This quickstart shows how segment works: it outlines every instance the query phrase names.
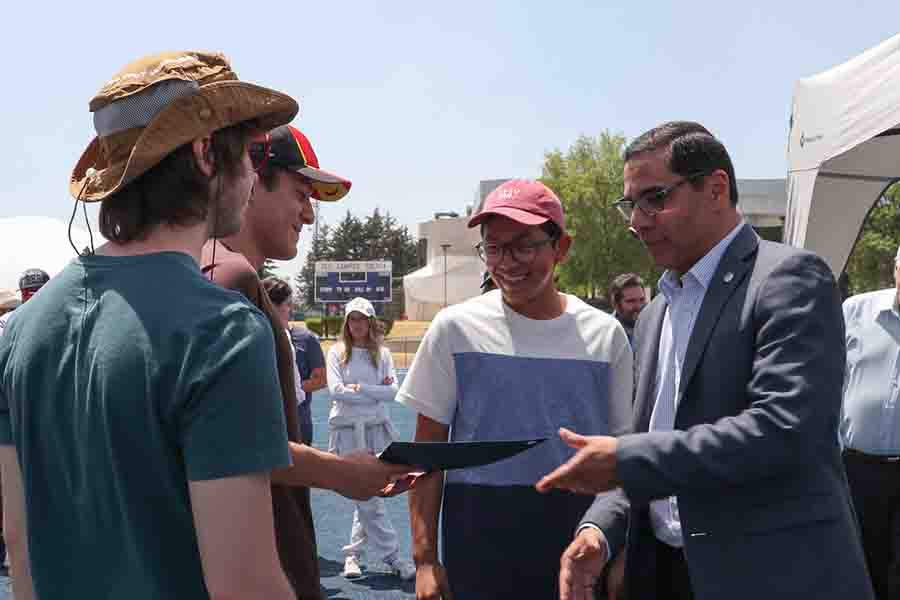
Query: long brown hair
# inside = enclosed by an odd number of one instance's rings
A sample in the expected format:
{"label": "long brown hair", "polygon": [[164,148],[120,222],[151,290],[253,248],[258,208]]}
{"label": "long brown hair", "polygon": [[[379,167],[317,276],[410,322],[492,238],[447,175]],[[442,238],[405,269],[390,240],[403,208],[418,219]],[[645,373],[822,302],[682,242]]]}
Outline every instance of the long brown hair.
{"label": "long brown hair", "polygon": [[[380,364],[381,345],[379,342],[378,332],[379,324],[376,318],[372,317],[368,317],[368,326],[366,347],[373,365],[377,370]],[[348,364],[352,355],[353,340],[349,330],[349,314],[346,314],[342,326],[342,338],[343,348],[342,365]]]}
{"label": "long brown hair", "polygon": [[[102,200],[99,215],[100,232],[109,240],[122,243],[145,239],[154,227],[163,223],[173,226],[189,226],[207,219],[210,202],[210,178],[202,174],[196,164],[191,143],[186,143],[165,157],[158,164],[122,189]],[[249,138],[257,130],[251,121],[214,131],[211,135],[211,154],[214,158],[216,170],[226,176],[226,181],[232,180],[241,173],[243,153]]]}

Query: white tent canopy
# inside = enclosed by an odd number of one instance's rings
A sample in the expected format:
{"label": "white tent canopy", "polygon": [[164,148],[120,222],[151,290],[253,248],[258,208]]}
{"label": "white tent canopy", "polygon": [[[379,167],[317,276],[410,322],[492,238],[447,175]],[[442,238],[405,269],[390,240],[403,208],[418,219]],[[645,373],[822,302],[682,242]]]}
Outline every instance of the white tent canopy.
{"label": "white tent canopy", "polygon": [[407,316],[413,320],[431,320],[444,305],[444,283],[446,279],[446,305],[459,303],[479,294],[484,265],[474,256],[446,255],[446,278],[444,268],[444,257],[436,257],[424,267],[408,275],[403,278]]}
{"label": "white tent canopy", "polygon": [[[0,219],[0,289],[17,290],[19,276],[28,268],[40,268],[47,272],[51,277],[55,275],[77,255],[68,240],[68,224],[60,220],[46,217],[24,216]],[[89,234],[86,230],[73,225],[72,238],[77,248],[82,249],[90,244]],[[93,236],[95,247],[100,245],[104,241],[98,232],[94,231]]]}
{"label": "white tent canopy", "polygon": [[900,34],[847,62],[820,74],[798,81],[795,86],[788,146],[788,203],[783,240],[792,245],[809,249],[821,255],[837,275],[843,271],[868,212],[887,187],[900,177]]}

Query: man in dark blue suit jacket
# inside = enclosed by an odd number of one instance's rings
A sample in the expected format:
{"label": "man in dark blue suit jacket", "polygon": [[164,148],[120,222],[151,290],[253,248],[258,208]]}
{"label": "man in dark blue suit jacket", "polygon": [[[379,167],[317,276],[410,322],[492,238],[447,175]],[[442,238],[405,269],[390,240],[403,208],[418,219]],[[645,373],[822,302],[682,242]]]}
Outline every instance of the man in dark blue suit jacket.
{"label": "man in dark blue suit jacket", "polygon": [[640,316],[635,333],[637,370],[633,433],[620,437],[583,437],[564,430],[560,435],[579,450],[572,459],[537,484],[541,491],[557,487],[583,493],[599,493],[560,564],[562,598],[590,598],[594,582],[608,559],[625,552],[625,586],[630,600],[681,598],[741,600],[815,598],[873,600],[836,437],[845,357],[840,299],[832,273],[822,260],[808,252],[760,240],[739,214],[734,170],[724,146],[698,123],[675,122],[662,125],[635,139],[626,150],[624,175],[625,197],[617,204],[658,265],[668,269],[660,281],[660,292]]}

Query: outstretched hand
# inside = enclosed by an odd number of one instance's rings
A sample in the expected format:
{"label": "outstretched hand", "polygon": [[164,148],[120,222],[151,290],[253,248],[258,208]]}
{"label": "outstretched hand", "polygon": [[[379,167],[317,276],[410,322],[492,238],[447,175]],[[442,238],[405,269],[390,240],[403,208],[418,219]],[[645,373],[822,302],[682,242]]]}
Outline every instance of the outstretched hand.
{"label": "outstretched hand", "polygon": [[342,495],[353,500],[367,500],[376,496],[383,496],[387,487],[419,469],[410,466],[396,465],[382,461],[369,452],[359,450],[350,453],[342,457],[343,467],[341,471],[342,481],[334,490]]}
{"label": "outstretched hand", "polygon": [[413,473],[409,473],[392,482],[380,491],[379,495],[383,497],[393,497],[401,494],[413,488],[418,480],[429,473],[423,472],[415,472]]}
{"label": "outstretched hand", "polygon": [[544,493],[556,488],[582,494],[594,495],[616,487],[616,452],[618,443],[616,438],[608,436],[582,436],[562,427],[559,432],[562,440],[577,451],[571,459],[541,479],[535,486],[538,491]]}

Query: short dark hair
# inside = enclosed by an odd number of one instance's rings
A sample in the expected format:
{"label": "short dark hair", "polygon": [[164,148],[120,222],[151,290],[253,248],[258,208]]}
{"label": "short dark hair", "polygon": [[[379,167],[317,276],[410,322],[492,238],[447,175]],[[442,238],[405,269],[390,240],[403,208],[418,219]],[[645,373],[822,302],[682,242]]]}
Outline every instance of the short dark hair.
{"label": "short dark hair", "polygon": [[289,300],[292,295],[292,290],[289,284],[284,280],[275,276],[270,276],[263,279],[262,283],[271,301],[274,305],[278,306]]}
{"label": "short dark hair", "polygon": [[559,240],[563,236],[563,231],[558,224],[550,220],[543,222],[539,227],[548,235],[548,237],[555,241]]}
{"label": "short dark hair", "polygon": [[258,172],[259,181],[268,192],[274,192],[277,185],[277,170],[282,168],[266,162]]}
{"label": "short dark hair", "polygon": [[[658,126],[635,138],[627,147],[623,157],[626,163],[638,155],[662,149],[666,150],[669,168],[673,173],[683,176],[692,175],[696,173],[706,173],[721,169],[728,175],[731,206],[736,206],[738,201],[738,192],[734,168],[729,155],[723,144],[699,123],[687,121],[671,121]],[[698,190],[703,184],[697,180],[690,183]]]}
{"label": "short dark hair", "polygon": [[[181,146],[165,157],[155,166],[117,192],[101,200],[99,227],[104,237],[115,242],[123,243],[146,238],[152,228],[161,224],[188,226],[206,220],[209,207],[211,181],[197,167],[193,154],[192,145],[188,143]],[[212,132],[211,150],[216,172],[224,174],[226,181],[239,175],[243,167],[242,158],[247,141],[256,128],[252,123],[243,123]]]}
{"label": "short dark hair", "polygon": [[614,309],[622,297],[623,293],[626,288],[635,287],[645,288],[644,280],[639,275],[632,273],[623,273],[614,278],[609,287],[609,294],[610,302]]}

